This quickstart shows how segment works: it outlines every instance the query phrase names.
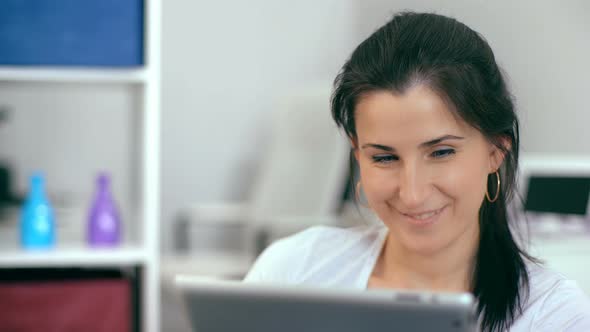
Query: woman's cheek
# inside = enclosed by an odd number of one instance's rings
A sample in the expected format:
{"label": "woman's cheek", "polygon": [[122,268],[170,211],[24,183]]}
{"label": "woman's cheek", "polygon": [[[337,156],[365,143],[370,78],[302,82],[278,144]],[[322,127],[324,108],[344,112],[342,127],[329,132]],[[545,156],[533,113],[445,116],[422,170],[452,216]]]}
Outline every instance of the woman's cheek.
{"label": "woman's cheek", "polygon": [[454,198],[455,197],[460,196],[460,192],[469,192],[465,186],[465,176],[466,174],[463,168],[454,166],[449,164],[448,166],[437,169],[436,175],[432,179],[433,184],[446,195]]}
{"label": "woman's cheek", "polygon": [[472,210],[478,211],[481,200],[485,192],[485,174],[481,172],[483,168],[479,165],[468,164],[456,165],[445,170],[444,175],[440,177],[439,184],[446,195],[458,200],[458,203],[465,208],[468,207],[464,205],[473,206],[467,210],[469,210],[471,215]]}
{"label": "woman's cheek", "polygon": [[362,183],[361,187],[367,200],[373,205],[377,205],[382,204],[389,200],[393,197],[395,189],[395,179],[390,170],[373,167],[361,171]]}

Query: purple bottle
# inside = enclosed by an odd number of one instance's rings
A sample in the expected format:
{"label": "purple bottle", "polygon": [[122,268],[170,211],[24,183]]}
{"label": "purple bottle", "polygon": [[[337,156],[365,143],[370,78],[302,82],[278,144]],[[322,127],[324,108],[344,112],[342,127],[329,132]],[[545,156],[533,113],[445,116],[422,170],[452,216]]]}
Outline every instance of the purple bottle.
{"label": "purple bottle", "polygon": [[96,186],[96,190],[93,204],[89,213],[87,235],[87,240],[89,245],[97,247],[109,247],[119,245],[121,237],[121,224],[118,211],[110,189],[110,180],[107,174],[102,173],[97,177]]}

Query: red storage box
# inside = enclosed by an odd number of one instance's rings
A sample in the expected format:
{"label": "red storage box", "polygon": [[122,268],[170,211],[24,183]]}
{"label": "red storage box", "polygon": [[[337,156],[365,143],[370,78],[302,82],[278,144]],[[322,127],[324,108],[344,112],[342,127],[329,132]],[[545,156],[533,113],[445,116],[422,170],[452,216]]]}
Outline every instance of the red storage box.
{"label": "red storage box", "polygon": [[0,283],[0,332],[26,332],[33,331],[56,332],[130,332],[132,315],[130,281],[123,279],[107,279],[101,280],[35,281]]}

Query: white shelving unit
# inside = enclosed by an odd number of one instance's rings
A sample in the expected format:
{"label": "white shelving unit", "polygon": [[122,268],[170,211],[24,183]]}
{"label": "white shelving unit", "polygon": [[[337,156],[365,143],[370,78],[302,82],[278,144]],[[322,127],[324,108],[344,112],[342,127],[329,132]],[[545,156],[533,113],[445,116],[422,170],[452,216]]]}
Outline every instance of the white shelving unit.
{"label": "white shelving unit", "polygon": [[92,68],[78,69],[67,69],[55,67],[27,68],[9,67],[0,67],[0,81],[44,82],[73,82],[106,83],[136,83],[141,84],[146,82],[150,79],[150,75],[148,71],[144,69],[96,69]]}
{"label": "white shelving unit", "polygon": [[26,67],[0,66],[0,84],[35,84],[39,83],[50,84],[72,83],[80,85],[97,83],[102,84],[131,85],[137,88],[141,97],[139,102],[141,119],[138,142],[140,173],[138,179],[141,184],[138,191],[138,211],[134,211],[138,219],[137,224],[133,231],[137,233],[127,237],[134,238],[120,247],[109,249],[95,249],[81,245],[62,245],[58,243],[57,247],[47,251],[27,251],[14,246],[0,246],[0,268],[28,268],[79,267],[111,267],[115,268],[140,267],[141,289],[140,332],[157,332],[160,328],[159,232],[160,198],[160,123],[161,115],[160,62],[161,0],[144,0],[145,15],[144,24],[144,66],[136,69],[71,68],[61,67]]}
{"label": "white shelving unit", "polygon": [[11,249],[3,249],[0,253],[0,266],[14,268],[39,267],[98,267],[144,265],[149,259],[142,247],[124,246],[113,249],[96,249],[81,247],[58,247],[53,250],[47,251],[26,251],[17,248]]}

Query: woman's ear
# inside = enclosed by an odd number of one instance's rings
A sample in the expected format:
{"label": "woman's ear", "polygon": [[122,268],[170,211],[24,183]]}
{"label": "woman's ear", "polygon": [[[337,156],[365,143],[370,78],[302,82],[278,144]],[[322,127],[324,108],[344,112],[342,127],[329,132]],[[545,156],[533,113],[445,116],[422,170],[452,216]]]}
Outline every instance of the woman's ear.
{"label": "woman's ear", "polygon": [[356,139],[352,138],[350,138],[351,147],[353,150],[354,156],[358,164],[359,158],[359,154],[358,143]]}
{"label": "woman's ear", "polygon": [[490,158],[490,169],[489,173],[493,173],[497,171],[501,166],[505,158],[506,154],[510,151],[512,146],[509,137],[503,136],[499,138],[500,144],[503,148],[498,147],[494,144],[489,144],[491,145]]}

